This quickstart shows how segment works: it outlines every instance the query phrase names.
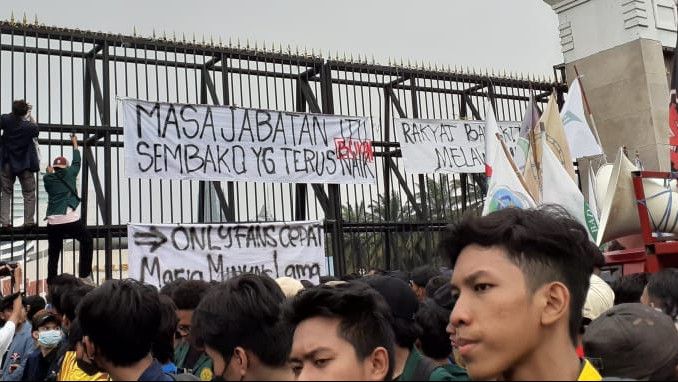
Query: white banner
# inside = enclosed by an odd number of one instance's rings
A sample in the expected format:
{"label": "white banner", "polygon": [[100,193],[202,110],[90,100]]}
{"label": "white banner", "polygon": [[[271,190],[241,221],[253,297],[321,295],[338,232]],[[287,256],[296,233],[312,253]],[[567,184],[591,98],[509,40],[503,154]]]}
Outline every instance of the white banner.
{"label": "white banner", "polygon": [[129,277],[160,288],[166,284],[178,279],[196,279],[208,281],[223,281],[238,275],[250,273],[269,276],[275,278],[286,276],[301,280],[305,279],[317,283],[320,277],[327,274],[325,251],[325,234],[322,222],[318,221],[277,223],[163,225],[130,224],[128,228],[129,248]]}
{"label": "white banner", "polygon": [[[406,171],[410,173],[485,173],[485,121],[405,119],[394,119],[394,126],[395,132],[401,148]],[[521,126],[521,122],[498,122],[499,131],[513,156],[516,150]]]}
{"label": "white banner", "polygon": [[294,183],[376,184],[376,170],[372,145],[372,129],[369,119],[362,117],[348,117],[219,106],[176,104],[123,99],[125,154],[127,176],[134,178],[155,178],[223,181],[227,180]]}

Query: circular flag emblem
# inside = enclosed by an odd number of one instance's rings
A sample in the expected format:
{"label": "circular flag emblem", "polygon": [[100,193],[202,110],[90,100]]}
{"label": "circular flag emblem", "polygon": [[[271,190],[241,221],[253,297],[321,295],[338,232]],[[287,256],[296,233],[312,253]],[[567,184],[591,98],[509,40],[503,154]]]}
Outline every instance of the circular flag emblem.
{"label": "circular flag emblem", "polygon": [[490,200],[489,213],[498,211],[507,208],[513,207],[523,209],[530,207],[528,200],[525,196],[520,193],[515,192],[505,187],[499,187],[492,195]]}

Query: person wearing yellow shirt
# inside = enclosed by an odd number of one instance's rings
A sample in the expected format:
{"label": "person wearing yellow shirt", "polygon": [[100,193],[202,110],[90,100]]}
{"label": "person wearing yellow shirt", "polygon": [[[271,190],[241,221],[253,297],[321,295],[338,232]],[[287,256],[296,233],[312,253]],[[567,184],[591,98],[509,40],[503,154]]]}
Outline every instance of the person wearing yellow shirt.
{"label": "person wearing yellow shirt", "polygon": [[77,354],[83,352],[83,346],[81,342],[83,336],[79,323],[77,319],[71,323],[69,329],[69,351],[67,351],[63,359],[60,372],[57,377],[57,381],[109,381],[108,374],[96,372],[92,375],[88,374],[85,370],[89,369],[92,365],[81,362],[78,362],[78,358],[83,359],[82,354]]}
{"label": "person wearing yellow shirt", "polygon": [[451,314],[448,332],[472,380],[603,380],[591,363],[578,357],[575,347],[582,319],[582,312],[593,268],[593,259],[598,248],[590,241],[586,230],[559,207],[547,206],[540,209],[526,210],[507,208],[482,217],[469,217],[451,228],[441,245],[454,267],[451,281],[453,298],[457,300]]}

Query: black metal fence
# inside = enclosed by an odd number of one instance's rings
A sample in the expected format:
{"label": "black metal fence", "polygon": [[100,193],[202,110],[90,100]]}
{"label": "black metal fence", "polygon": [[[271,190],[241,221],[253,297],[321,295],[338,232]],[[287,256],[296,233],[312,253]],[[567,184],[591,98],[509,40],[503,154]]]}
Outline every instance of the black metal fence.
{"label": "black metal fence", "polygon": [[[34,105],[33,114],[40,124],[43,168],[57,155],[70,156],[69,136],[75,132],[83,147],[83,165],[81,174],[82,214],[98,242],[95,260],[96,278],[125,277],[127,223],[186,223],[216,221],[243,222],[323,219],[326,223],[328,257],[337,275],[374,268],[406,268],[434,261],[436,233],[468,211],[481,208],[485,182],[481,175],[409,175],[402,170],[401,153],[392,127],[393,117],[464,119],[484,119],[486,98],[494,103],[500,120],[521,120],[531,91],[542,104],[555,88],[561,101],[565,86],[558,82],[474,73],[466,70],[399,62],[386,66],[367,62],[366,58],[325,58],[287,48],[189,41],[177,37],[147,38],[106,34],[11,22],[0,22],[0,112],[9,113],[12,100],[24,98]],[[188,103],[203,103],[369,117],[373,123],[379,183],[375,186],[155,180],[133,180],[125,177],[121,114],[116,97]],[[36,229],[13,228],[0,230],[4,260],[23,260],[30,279],[39,281],[45,277],[46,261],[39,261],[46,250],[46,226],[42,221]],[[63,270],[73,272],[76,247],[67,245]],[[45,191],[39,186],[38,221],[45,217]],[[20,218],[20,193],[16,194],[15,216]]]}

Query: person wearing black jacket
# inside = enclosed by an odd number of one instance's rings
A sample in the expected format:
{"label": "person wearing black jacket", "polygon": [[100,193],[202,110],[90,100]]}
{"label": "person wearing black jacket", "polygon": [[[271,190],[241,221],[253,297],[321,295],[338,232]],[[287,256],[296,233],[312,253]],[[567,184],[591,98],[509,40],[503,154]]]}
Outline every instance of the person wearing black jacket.
{"label": "person wearing black jacket", "polygon": [[5,227],[12,227],[11,212],[14,184],[18,177],[21,186],[24,202],[24,226],[35,226],[36,196],[36,180],[35,173],[39,171],[40,164],[38,152],[35,141],[39,134],[39,130],[35,121],[30,115],[31,106],[23,100],[13,101],[12,113],[0,116],[0,128],[2,132],[0,156],[0,177],[2,194],[0,198],[0,226]]}

